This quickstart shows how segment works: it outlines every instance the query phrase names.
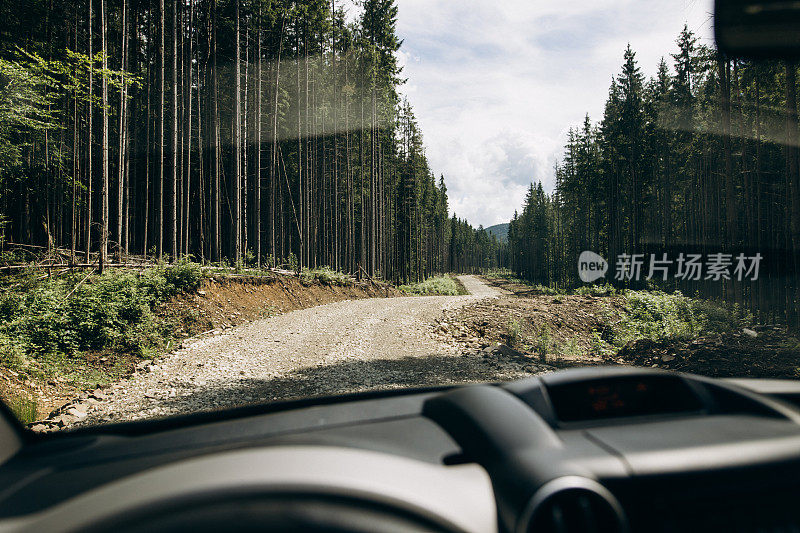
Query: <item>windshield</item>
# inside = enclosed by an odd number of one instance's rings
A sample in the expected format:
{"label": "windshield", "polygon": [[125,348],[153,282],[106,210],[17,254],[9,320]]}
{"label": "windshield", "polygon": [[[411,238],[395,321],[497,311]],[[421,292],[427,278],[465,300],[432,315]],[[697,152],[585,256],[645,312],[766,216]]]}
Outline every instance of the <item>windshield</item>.
{"label": "windshield", "polygon": [[800,358],[798,283],[800,232],[797,67],[794,63],[730,59],[715,50],[710,0],[453,2],[444,0],[84,0],[10,1],[0,3],[0,393],[19,419],[38,432],[357,392],[512,380],[569,367],[604,364],[655,367],[714,376],[797,377]]}

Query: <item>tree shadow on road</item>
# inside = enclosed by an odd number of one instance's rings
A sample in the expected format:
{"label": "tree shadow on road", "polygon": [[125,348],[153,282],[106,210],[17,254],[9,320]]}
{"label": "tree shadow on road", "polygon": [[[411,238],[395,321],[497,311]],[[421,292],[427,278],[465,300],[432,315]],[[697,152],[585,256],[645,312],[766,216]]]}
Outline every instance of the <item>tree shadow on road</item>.
{"label": "tree shadow on road", "polygon": [[357,392],[460,384],[504,381],[523,378],[539,372],[539,368],[532,364],[526,368],[520,365],[510,366],[501,362],[476,356],[435,356],[342,361],[331,364],[303,368],[279,377],[264,379],[230,376],[225,381],[216,381],[192,388],[175,397],[158,401],[159,407],[169,415],[230,408],[245,405],[314,397],[332,396]]}

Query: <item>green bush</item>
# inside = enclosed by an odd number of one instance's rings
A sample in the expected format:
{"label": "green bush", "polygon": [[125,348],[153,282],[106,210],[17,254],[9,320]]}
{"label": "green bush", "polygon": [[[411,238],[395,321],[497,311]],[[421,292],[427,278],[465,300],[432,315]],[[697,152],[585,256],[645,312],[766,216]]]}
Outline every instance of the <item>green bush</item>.
{"label": "green bush", "polygon": [[546,364],[551,345],[551,336],[549,328],[545,323],[536,338],[534,347],[536,352],[539,357],[541,363]]}
{"label": "green bush", "polygon": [[612,343],[620,347],[630,341],[645,338],[653,340],[674,339],[688,339],[701,335],[729,332],[738,327],[741,321],[736,312],[713,302],[688,298],[678,291],[671,294],[657,291],[627,291],[624,296],[625,303],[622,318],[611,330]]}
{"label": "green bush", "polygon": [[112,349],[141,354],[163,344],[165,337],[170,336],[169,326],[154,313],[155,308],[181,292],[196,290],[203,281],[201,267],[186,260],[173,265],[161,265],[141,273],[120,269],[107,271],[103,275],[77,276],[64,279],[47,278],[33,283],[26,279],[18,282],[0,298],[0,362],[6,366],[20,366],[29,357],[40,357],[48,354],[69,356],[89,350]]}
{"label": "green bush", "polygon": [[24,368],[27,363],[27,359],[24,346],[10,337],[4,334],[0,334],[0,363],[3,367],[18,370]]}
{"label": "green bush", "polygon": [[187,259],[183,259],[173,265],[169,265],[163,269],[163,276],[166,282],[175,293],[198,290],[204,278],[200,264],[191,262]]}
{"label": "green bush", "polygon": [[305,282],[319,281],[324,284],[333,285],[350,285],[353,281],[347,274],[333,270],[327,266],[314,269],[303,268],[300,275],[301,280]]}
{"label": "green bush", "polygon": [[398,288],[403,292],[412,295],[457,295],[462,294],[462,290],[456,281],[452,278],[448,276],[439,276],[430,278],[422,282],[408,285],[402,285]]}

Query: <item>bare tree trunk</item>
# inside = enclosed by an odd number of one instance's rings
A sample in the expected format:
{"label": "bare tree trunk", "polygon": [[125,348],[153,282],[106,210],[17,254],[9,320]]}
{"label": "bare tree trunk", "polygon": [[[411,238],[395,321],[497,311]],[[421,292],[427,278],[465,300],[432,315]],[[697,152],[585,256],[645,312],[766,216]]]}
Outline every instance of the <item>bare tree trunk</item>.
{"label": "bare tree trunk", "polygon": [[241,178],[241,56],[240,33],[240,0],[235,0],[235,94],[233,134],[234,138],[234,152],[233,157],[234,169],[234,258],[237,265],[241,259],[242,254],[241,243],[242,224],[241,215],[241,195],[242,191]]}
{"label": "bare tree trunk", "polygon": [[[790,237],[787,248],[791,246],[793,253],[793,272],[795,279],[800,270],[800,221],[800,167],[798,159],[798,125],[796,83],[796,65],[789,61],[786,65],[786,75],[787,135],[788,171],[787,210],[790,214],[789,219],[789,227]],[[797,294],[789,295],[791,303],[789,310],[790,325],[798,325]],[[798,287],[792,287],[796,291]]]}
{"label": "bare tree trunk", "polygon": [[[733,176],[731,136],[730,66],[728,61],[720,59],[718,63],[722,106],[722,118],[723,140],[725,172],[726,230],[726,239],[728,248],[732,249],[737,243],[737,217],[736,194]],[[726,282],[726,295],[731,301],[734,297],[732,282]]]}
{"label": "bare tree trunk", "polygon": [[124,172],[126,131],[126,127],[127,93],[125,81],[125,72],[127,68],[127,0],[123,0],[122,9],[122,57],[121,61],[122,73],[122,86],[120,90],[119,135],[118,170],[117,213],[117,261],[122,263],[123,217],[123,202],[126,177]]}
{"label": "bare tree trunk", "polygon": [[160,39],[159,62],[160,73],[159,88],[158,126],[159,166],[158,233],[159,235],[157,252],[159,261],[163,259],[164,232],[164,184],[165,180],[164,157],[164,128],[165,96],[164,98],[165,86],[165,31],[166,27],[165,18],[165,5],[164,0],[159,0],[160,16]]}
{"label": "bare tree trunk", "polygon": [[173,59],[172,68],[172,140],[171,144],[172,156],[172,171],[170,232],[171,236],[171,252],[173,261],[177,260],[179,253],[177,241],[178,204],[177,206],[178,192],[178,124],[179,120],[178,109],[178,70],[177,66],[178,52],[178,10],[179,0],[173,0],[173,32],[172,55]]}
{"label": "bare tree trunk", "polygon": [[92,207],[92,172],[93,168],[92,161],[93,111],[93,79],[94,61],[92,45],[93,39],[93,13],[92,0],[88,0],[88,53],[90,60],[90,64],[88,78],[88,131],[87,154],[87,197],[86,232],[86,263],[90,263],[91,245]]}
{"label": "bare tree trunk", "polygon": [[303,173],[303,150],[302,129],[301,106],[300,96],[301,92],[300,53],[299,17],[295,24],[296,30],[296,46],[297,50],[296,73],[297,126],[298,169],[298,188],[299,218],[298,223],[299,245],[299,267],[305,266],[304,244],[306,240],[304,233],[305,226],[304,222],[305,218],[304,188]]}
{"label": "bare tree trunk", "polygon": [[262,185],[261,166],[262,144],[262,99],[263,95],[262,90],[262,11],[261,4],[259,4],[257,38],[257,101],[256,118],[257,122],[256,127],[256,157],[255,214],[255,230],[256,264],[259,269],[262,265],[261,207]]}
{"label": "bare tree trunk", "polygon": [[249,108],[249,89],[250,79],[249,56],[249,17],[245,24],[246,28],[245,37],[244,85],[243,115],[242,134],[242,191],[241,195],[242,199],[241,217],[242,223],[242,253],[245,257],[249,248],[248,235],[249,226],[248,221],[248,180],[249,176],[248,171],[249,121],[250,117]]}
{"label": "bare tree trunk", "polygon": [[192,159],[192,84],[193,35],[194,15],[193,4],[194,0],[189,0],[188,41],[185,46],[186,50],[186,55],[184,64],[188,70],[188,75],[185,81],[186,87],[185,112],[186,114],[186,130],[185,135],[186,157],[184,186],[183,237],[183,252],[185,255],[189,254],[190,242],[190,222],[189,218],[190,210],[191,187]]}
{"label": "bare tree trunk", "polygon": [[102,185],[101,200],[102,204],[101,211],[101,243],[99,265],[99,270],[102,274],[107,259],[109,222],[109,124],[108,101],[108,85],[105,73],[107,69],[107,46],[106,33],[107,29],[106,10],[106,0],[101,0],[101,34],[102,66],[104,73],[101,79],[102,95]]}
{"label": "bare tree trunk", "polygon": [[214,173],[212,231],[212,255],[215,261],[220,262],[222,258],[221,233],[221,161],[220,133],[218,68],[217,61],[217,23],[216,2],[211,2],[212,8],[212,94],[213,105],[212,109],[213,113],[211,126],[213,130],[213,147]]}
{"label": "bare tree trunk", "polygon": [[[149,255],[148,245],[150,214],[150,194],[151,172],[151,154],[152,126],[151,122],[152,108],[151,88],[153,84],[152,80],[150,63],[148,59],[147,64],[147,101],[146,124],[145,167],[145,182],[144,205],[143,244],[142,251],[144,255]],[[149,39],[146,49],[149,53],[152,47]],[[151,17],[147,17],[149,22]],[[148,28],[150,26],[148,21]]]}
{"label": "bare tree trunk", "polygon": [[[73,130],[72,153],[73,158],[72,181],[71,208],[71,224],[70,247],[70,264],[74,264],[76,257],[77,235],[77,178],[79,170],[79,143],[78,130],[79,116],[78,97],[76,93],[73,100]],[[75,12],[74,31],[74,49],[78,51],[78,12],[76,8]]]}
{"label": "bare tree trunk", "polygon": [[278,173],[278,137],[277,132],[279,92],[280,72],[283,38],[285,28],[286,14],[282,13],[281,30],[279,37],[278,50],[276,65],[275,83],[274,92],[274,103],[272,113],[273,122],[272,127],[272,155],[270,175],[270,211],[271,253],[277,265],[280,259],[276,243],[276,228],[278,218],[276,212],[276,202],[280,193],[280,189]]}

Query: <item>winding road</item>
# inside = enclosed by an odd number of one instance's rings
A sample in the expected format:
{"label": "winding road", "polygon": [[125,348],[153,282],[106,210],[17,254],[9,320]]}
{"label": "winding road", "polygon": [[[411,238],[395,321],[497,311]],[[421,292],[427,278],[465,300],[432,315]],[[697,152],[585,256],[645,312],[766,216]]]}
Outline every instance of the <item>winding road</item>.
{"label": "winding road", "polygon": [[80,425],[159,417],[238,406],[245,404],[377,389],[511,379],[525,375],[519,368],[507,368],[487,358],[474,355],[464,356],[456,345],[432,334],[436,321],[444,311],[500,295],[500,291],[471,276],[459,277],[470,294],[462,296],[436,296],[381,298],[344,301],[291,312],[240,326],[214,337],[188,340],[183,348],[165,356],[133,376],[109,388],[98,398],[90,398],[78,406]]}

